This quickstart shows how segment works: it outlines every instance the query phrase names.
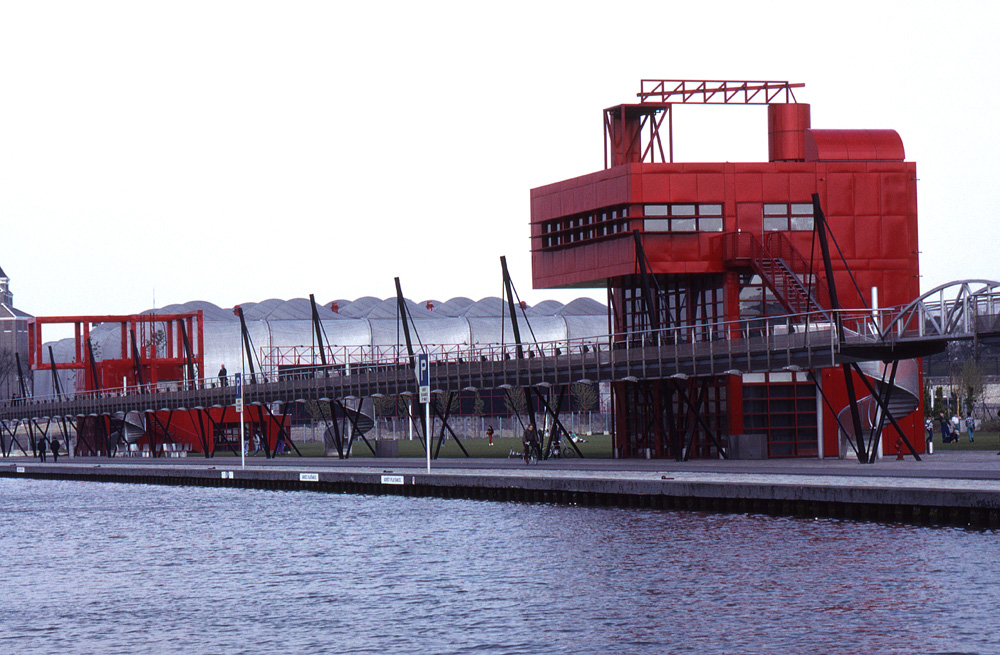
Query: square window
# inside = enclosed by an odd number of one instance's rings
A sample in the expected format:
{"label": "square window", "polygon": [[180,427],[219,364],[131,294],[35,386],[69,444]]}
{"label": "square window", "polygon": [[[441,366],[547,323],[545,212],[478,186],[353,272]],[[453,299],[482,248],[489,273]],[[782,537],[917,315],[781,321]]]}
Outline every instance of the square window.
{"label": "square window", "polygon": [[791,204],[791,214],[796,215],[806,215],[813,216],[813,204],[795,203]]}
{"label": "square window", "polygon": [[722,204],[706,204],[700,206],[699,211],[700,216],[722,216]]}
{"label": "square window", "polygon": [[647,216],[667,216],[669,213],[669,207],[666,205],[645,205],[644,210],[644,214]]}
{"label": "square window", "polygon": [[692,218],[676,219],[671,219],[671,231],[676,232],[692,232],[697,231],[696,219]]}
{"label": "square window", "polygon": [[791,230],[796,231],[813,231],[814,221],[813,216],[809,216],[795,216],[791,217]]}
{"label": "square window", "polygon": [[765,217],[763,222],[764,230],[767,231],[783,231],[788,230],[788,218],[784,216],[780,216],[778,217]]}
{"label": "square window", "polygon": [[788,208],[786,204],[764,204],[764,215],[767,216],[783,215],[787,215]]}
{"label": "square window", "polygon": [[695,216],[695,205],[673,205],[671,208],[671,216]]}
{"label": "square window", "polygon": [[670,230],[670,223],[669,219],[644,219],[644,231],[649,232],[655,232],[659,231],[664,232]]}
{"label": "square window", "polygon": [[723,231],[723,218],[703,218],[705,217],[699,219],[699,227],[700,231],[714,231],[719,232]]}

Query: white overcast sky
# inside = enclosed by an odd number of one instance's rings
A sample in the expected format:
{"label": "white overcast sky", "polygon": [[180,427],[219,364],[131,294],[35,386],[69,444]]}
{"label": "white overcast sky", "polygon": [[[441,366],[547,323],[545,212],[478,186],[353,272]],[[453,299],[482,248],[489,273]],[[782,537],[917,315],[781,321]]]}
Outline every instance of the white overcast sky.
{"label": "white overcast sky", "polygon": [[[394,295],[393,276],[400,276],[405,295],[416,300],[500,295],[500,255],[506,255],[521,297],[533,303],[549,298],[567,301],[585,292],[530,290],[529,189],[603,168],[602,109],[634,100],[641,78],[790,80],[807,84],[796,96],[812,105],[812,126],[819,128],[894,128],[901,134],[908,159],[917,162],[922,289],[961,278],[1000,279],[998,181],[1000,174],[999,2],[573,2],[557,3],[226,1],[0,1],[0,265],[10,277],[17,307],[34,315],[123,314],[195,299],[223,305],[315,294],[318,300]],[[766,161],[766,111],[760,107],[690,108],[675,111],[676,161]]]}

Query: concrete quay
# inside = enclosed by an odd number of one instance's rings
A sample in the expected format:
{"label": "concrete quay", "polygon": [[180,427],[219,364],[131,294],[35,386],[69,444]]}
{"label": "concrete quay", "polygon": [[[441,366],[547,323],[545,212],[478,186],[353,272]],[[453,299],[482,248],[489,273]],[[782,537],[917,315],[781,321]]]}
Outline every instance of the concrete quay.
{"label": "concrete quay", "polygon": [[63,458],[57,464],[18,456],[0,460],[0,477],[173,485],[186,485],[453,498],[740,513],[930,524],[964,525],[982,528],[1000,528],[1000,457],[991,451],[945,452],[925,457],[923,461],[886,459],[868,466],[849,460],[694,461],[578,459],[545,461],[529,467],[518,459],[441,459],[433,461],[430,474],[423,459],[353,457],[349,459],[283,457],[271,460],[248,457],[245,469],[235,457],[160,459]]}

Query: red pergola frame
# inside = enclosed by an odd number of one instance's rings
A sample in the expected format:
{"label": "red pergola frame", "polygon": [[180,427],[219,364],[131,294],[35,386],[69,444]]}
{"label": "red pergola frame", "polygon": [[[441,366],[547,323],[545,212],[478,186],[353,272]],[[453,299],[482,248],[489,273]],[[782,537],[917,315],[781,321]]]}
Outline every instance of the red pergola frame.
{"label": "red pergola frame", "polygon": [[[641,81],[638,104],[624,104],[604,109],[604,124],[605,169],[624,163],[626,153],[636,151],[641,144],[641,134],[648,124],[649,131],[646,144],[636,162],[655,163],[657,151],[661,162],[673,162],[673,104],[700,105],[768,105],[774,103],[797,103],[793,89],[805,87],[804,83],[793,83],[786,81],[677,80],[663,80],[645,79]],[[659,130],[667,118],[668,147],[665,155]],[[625,139],[631,143],[623,147]]]}
{"label": "red pergola frame", "polygon": [[[35,317],[29,321],[29,360],[32,370],[53,370],[53,363],[45,361],[43,325],[63,325],[70,324],[74,326],[74,356],[71,362],[55,362],[54,368],[60,370],[84,370],[87,390],[95,390],[97,385],[91,374],[89,352],[86,346],[92,328],[105,323],[116,323],[120,325],[121,339],[121,358],[102,358],[100,362],[122,361],[131,359],[131,335],[135,334],[141,348],[149,348],[143,355],[143,363],[151,376],[145,381],[151,384],[158,383],[157,372],[161,366],[183,366],[188,363],[181,334],[180,325],[184,326],[190,344],[192,363],[204,372],[204,350],[203,311],[178,314],[92,315]],[[164,326],[164,339],[160,349],[151,337],[157,324]]]}

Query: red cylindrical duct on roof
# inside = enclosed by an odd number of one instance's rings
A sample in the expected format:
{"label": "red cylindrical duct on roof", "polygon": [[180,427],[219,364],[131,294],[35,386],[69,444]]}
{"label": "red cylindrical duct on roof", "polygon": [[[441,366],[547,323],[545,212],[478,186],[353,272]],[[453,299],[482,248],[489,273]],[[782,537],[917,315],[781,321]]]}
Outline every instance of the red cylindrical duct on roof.
{"label": "red cylindrical duct on roof", "polygon": [[769,161],[804,161],[805,155],[804,134],[806,129],[810,128],[810,105],[805,103],[776,103],[768,105],[768,127]]}
{"label": "red cylindrical duct on roof", "polygon": [[809,129],[806,134],[805,145],[806,161],[902,161],[906,158],[902,141],[897,132],[890,129],[817,130]]}

